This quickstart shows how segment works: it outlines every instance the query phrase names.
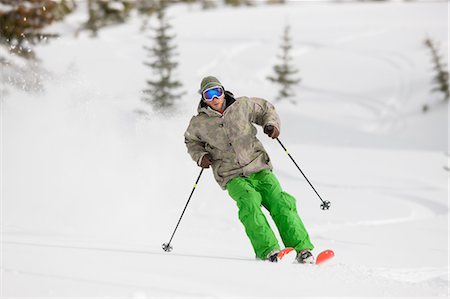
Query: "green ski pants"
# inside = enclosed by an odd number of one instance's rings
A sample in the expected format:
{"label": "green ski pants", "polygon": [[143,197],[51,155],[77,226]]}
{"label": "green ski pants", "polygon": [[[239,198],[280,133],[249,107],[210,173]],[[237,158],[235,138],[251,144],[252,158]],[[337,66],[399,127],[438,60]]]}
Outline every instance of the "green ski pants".
{"label": "green ski pants", "polygon": [[229,181],[227,185],[227,189],[230,196],[236,201],[239,211],[239,218],[245,228],[246,233],[249,238],[257,257],[264,260],[270,252],[276,249],[280,249],[277,239],[266,218],[261,209],[261,205],[265,207],[269,212],[277,227],[285,247],[292,247],[297,251],[308,249],[312,250],[314,247],[311,242],[308,234],[297,212],[295,198],[282,190],[279,181],[270,170],[263,170],[248,177],[237,177]]}

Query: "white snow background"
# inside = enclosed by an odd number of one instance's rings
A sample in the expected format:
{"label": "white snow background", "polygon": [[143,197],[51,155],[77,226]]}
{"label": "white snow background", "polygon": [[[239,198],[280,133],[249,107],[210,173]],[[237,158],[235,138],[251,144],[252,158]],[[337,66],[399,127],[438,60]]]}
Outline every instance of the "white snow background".
{"label": "white snow background", "polygon": [[[179,67],[176,73],[185,93],[170,116],[158,116],[139,98],[152,71],[142,64],[146,59],[144,46],[151,46],[150,33],[140,32],[142,19],[135,15],[129,23],[103,29],[95,40],[84,31],[76,38],[74,33],[81,22],[87,19],[82,1],[77,12],[47,30],[61,33],[61,38],[38,47],[37,53],[46,70],[43,93],[31,94],[12,89],[1,101],[1,298],[105,298],[208,297],[219,298],[382,297],[449,297],[449,259],[448,163],[448,103],[439,102],[439,95],[431,93],[432,68],[430,54],[422,43],[427,35],[439,42],[444,59],[448,63],[448,2],[325,3],[297,1],[286,5],[228,8],[204,11],[197,5],[175,5],[168,11],[176,38]],[[234,201],[214,182],[210,169],[204,172],[172,243],[174,250],[167,254],[160,246],[169,240],[200,170],[186,153],[183,134],[192,115],[196,114],[200,79],[207,75],[216,75],[233,94],[263,97],[274,103],[281,118],[281,140],[324,199],[331,201],[331,210],[321,211],[320,201],[279,145],[260,131],[258,136],[271,156],[275,172],[285,190],[296,197],[298,209],[316,247],[314,254],[330,247],[337,254],[333,260],[321,266],[279,264],[257,261],[238,217]],[[297,90],[298,105],[274,101],[277,88],[266,80],[277,60],[283,27],[288,22],[292,25],[293,56],[302,81]],[[432,109],[424,115],[420,108],[428,102]],[[136,108],[150,111],[147,117],[137,114]]]}

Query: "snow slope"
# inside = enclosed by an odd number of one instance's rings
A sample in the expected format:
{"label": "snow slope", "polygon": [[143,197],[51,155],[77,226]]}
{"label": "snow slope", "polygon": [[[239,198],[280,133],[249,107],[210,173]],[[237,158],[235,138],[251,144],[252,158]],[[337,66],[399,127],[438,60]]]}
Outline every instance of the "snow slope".
{"label": "snow slope", "polygon": [[[449,297],[448,190],[448,135],[448,104],[439,104],[437,96],[429,93],[431,76],[428,51],[420,44],[427,34],[441,42],[443,54],[448,52],[447,3],[326,3],[292,2],[285,6],[245,8],[204,11],[195,6],[175,6],[169,10],[177,37],[180,66],[177,77],[183,82],[186,93],[170,117],[155,115],[140,100],[140,93],[150,73],[141,63],[146,59],[143,46],[152,43],[139,29],[142,22],[136,16],[129,24],[104,29],[96,40],[83,33],[76,38],[72,33],[83,18],[83,8],[53,29],[64,33],[60,39],[39,48],[38,54],[47,70],[45,91],[38,95],[14,91],[1,101],[1,298],[55,298],[260,297]],[[183,143],[183,134],[198,102],[197,88],[202,77],[211,74],[218,76],[227,88],[237,94],[274,98],[277,88],[265,80],[274,63],[282,30],[287,19],[292,26],[295,59],[302,78],[297,105],[274,101],[282,121],[282,140],[323,198],[332,201],[331,211],[320,211],[319,200],[277,143],[260,133],[260,138],[271,157],[282,186],[297,198],[298,209],[311,235],[317,251],[332,247],[336,254],[334,261],[322,266],[284,265],[257,262],[237,216],[237,207],[214,181],[210,171],[205,171],[173,242],[173,253],[162,252],[161,244],[168,241],[200,169],[190,160]],[[420,112],[423,103],[431,103],[433,108],[426,116]],[[148,117],[135,113],[136,109],[148,110]]]}

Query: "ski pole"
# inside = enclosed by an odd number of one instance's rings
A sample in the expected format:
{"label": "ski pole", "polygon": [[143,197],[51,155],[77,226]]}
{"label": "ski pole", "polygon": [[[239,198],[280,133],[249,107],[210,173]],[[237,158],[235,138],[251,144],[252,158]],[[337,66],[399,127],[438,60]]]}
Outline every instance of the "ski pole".
{"label": "ski pole", "polygon": [[327,210],[329,209],[331,204],[330,201],[325,200],[325,201],[323,200],[314,187],[303,172],[300,168],[296,162],[292,157],[286,148],[283,144],[279,139],[280,138],[276,138],[277,140],[290,158],[301,173],[312,188],[322,202],[320,206],[321,209],[323,210]]}
{"label": "ski pole", "polygon": [[192,196],[196,188],[204,169],[205,168],[202,168],[199,175],[198,176],[190,195],[186,204],[184,208],[173,233],[168,243],[164,243],[162,246],[162,249],[167,252],[173,251],[171,250],[174,248],[170,244],[172,240],[179,225],[184,214]]}

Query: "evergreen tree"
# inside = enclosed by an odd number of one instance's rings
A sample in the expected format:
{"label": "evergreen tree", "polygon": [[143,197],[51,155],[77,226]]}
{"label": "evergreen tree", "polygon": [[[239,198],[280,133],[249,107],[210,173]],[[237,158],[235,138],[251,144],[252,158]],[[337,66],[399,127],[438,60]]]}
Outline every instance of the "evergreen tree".
{"label": "evergreen tree", "polygon": [[278,4],[286,4],[286,0],[266,0],[267,4],[273,5]]}
{"label": "evergreen tree", "polygon": [[56,33],[44,33],[43,29],[55,21],[61,20],[68,14],[74,10],[75,4],[73,0],[23,0],[19,1],[15,0],[0,0],[0,44],[9,47],[10,52],[26,58],[35,58],[32,46],[40,42],[46,41],[50,38],[58,37]]}
{"label": "evergreen tree", "polygon": [[104,27],[116,24],[124,23],[128,18],[131,11],[135,6],[137,4],[133,1],[129,0],[87,0],[88,16],[89,16],[88,21],[84,24],[83,29],[87,29],[91,31],[93,36],[97,36],[99,30]]}
{"label": "evergreen tree", "polygon": [[177,48],[171,44],[176,35],[169,35],[169,32],[172,27],[168,21],[165,13],[166,5],[163,0],[160,0],[157,12],[157,20],[158,26],[154,30],[155,36],[153,37],[154,45],[152,48],[148,47],[143,47],[148,51],[148,55],[152,62],[145,62],[143,63],[151,68],[155,76],[155,80],[147,80],[147,88],[143,91],[144,95],[143,100],[151,105],[158,110],[164,110],[173,106],[176,99],[184,93],[176,92],[182,85],[180,82],[173,79],[174,72],[179,63],[173,61],[174,51]]}
{"label": "evergreen tree", "polygon": [[234,7],[245,5],[248,6],[253,6],[255,4],[253,0],[224,0],[225,5],[235,6]]}
{"label": "evergreen tree", "polygon": [[157,12],[158,8],[158,1],[156,0],[141,0],[137,2],[136,6],[137,10],[142,17],[142,20],[141,31],[146,31],[150,20],[151,16]]}
{"label": "evergreen tree", "polygon": [[439,53],[439,50],[435,42],[429,38],[425,38],[424,44],[429,48],[431,53],[434,73],[435,74],[432,82],[434,86],[431,92],[438,92],[443,93],[443,99],[448,102],[450,98],[449,83],[449,74],[447,70],[447,66],[442,57]]}
{"label": "evergreen tree", "polygon": [[[72,12],[75,8],[75,4],[74,0],[0,0],[0,46],[7,49],[6,55],[0,55],[0,82],[5,83],[0,86],[0,92],[1,96],[6,96],[9,86],[28,92],[38,92],[43,90],[43,75],[45,71],[40,65],[33,49],[36,44],[47,41],[58,36],[57,34],[53,33],[44,32],[45,27],[64,18],[68,14]],[[25,58],[25,61],[20,61],[20,58]]]}
{"label": "evergreen tree", "polygon": [[292,64],[292,58],[290,54],[292,47],[290,35],[290,26],[286,24],[284,31],[282,39],[281,50],[281,55],[276,56],[282,61],[273,67],[275,74],[272,76],[268,76],[267,79],[276,84],[280,85],[280,89],[278,94],[276,98],[278,100],[285,99],[289,99],[295,104],[294,95],[295,97],[294,88],[301,80],[293,76],[299,72]]}
{"label": "evergreen tree", "polygon": [[159,6],[158,1],[159,0],[141,0],[136,3],[136,7],[139,13],[144,15],[148,15],[148,16],[152,15],[157,12]]}
{"label": "evergreen tree", "polygon": [[214,0],[200,0],[201,5],[204,10],[215,8],[217,6],[217,2]]}

